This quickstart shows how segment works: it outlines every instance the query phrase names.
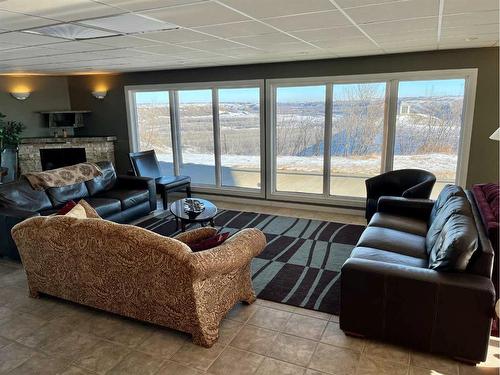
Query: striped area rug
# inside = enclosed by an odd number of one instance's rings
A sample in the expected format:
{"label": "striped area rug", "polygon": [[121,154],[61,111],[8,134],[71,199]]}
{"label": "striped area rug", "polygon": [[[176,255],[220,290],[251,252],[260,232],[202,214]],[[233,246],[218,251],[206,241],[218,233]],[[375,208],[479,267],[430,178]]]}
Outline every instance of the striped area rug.
{"label": "striped area rug", "polygon": [[[215,219],[216,226],[232,233],[244,228],[254,227],[263,231],[267,238],[268,244],[265,250],[252,262],[252,277],[255,290],[259,298],[320,311],[338,315],[340,310],[340,270],[342,265],[349,256],[365,227],[361,225],[346,224],[334,222],[313,220],[229,210],[220,210]],[[177,234],[174,217],[170,213],[150,218],[136,224],[160,234],[170,236]]]}

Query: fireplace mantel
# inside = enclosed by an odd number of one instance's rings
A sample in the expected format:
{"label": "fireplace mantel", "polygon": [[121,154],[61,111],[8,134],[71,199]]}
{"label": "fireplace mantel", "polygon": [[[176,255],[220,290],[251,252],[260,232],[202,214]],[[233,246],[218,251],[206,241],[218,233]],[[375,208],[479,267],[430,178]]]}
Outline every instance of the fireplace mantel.
{"label": "fireplace mantel", "polygon": [[91,162],[95,162],[108,160],[114,162],[114,143],[117,137],[111,136],[105,137],[63,137],[25,138],[21,140],[19,147],[19,167],[21,174],[32,172],[37,172],[42,170],[40,155],[40,149],[71,148],[85,148],[87,161]]}

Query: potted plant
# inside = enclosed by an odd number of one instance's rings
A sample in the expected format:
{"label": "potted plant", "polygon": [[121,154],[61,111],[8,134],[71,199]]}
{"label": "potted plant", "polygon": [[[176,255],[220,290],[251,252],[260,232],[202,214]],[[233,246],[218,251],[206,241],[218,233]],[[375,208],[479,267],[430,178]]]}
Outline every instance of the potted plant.
{"label": "potted plant", "polygon": [[17,173],[17,152],[21,137],[21,135],[25,127],[21,122],[5,120],[6,116],[0,112],[0,166],[8,167],[10,176],[14,179]]}

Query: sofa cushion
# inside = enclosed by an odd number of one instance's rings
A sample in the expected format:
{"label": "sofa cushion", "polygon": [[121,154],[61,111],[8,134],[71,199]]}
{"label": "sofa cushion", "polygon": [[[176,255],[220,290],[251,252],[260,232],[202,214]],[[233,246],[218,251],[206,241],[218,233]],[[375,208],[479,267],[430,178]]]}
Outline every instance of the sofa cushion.
{"label": "sofa cushion", "polygon": [[87,188],[84,182],[82,182],[66,186],[50,188],[46,190],[47,194],[49,197],[54,207],[58,207],[63,205],[67,202],[71,200],[77,201],[81,199],[89,196]]}
{"label": "sofa cushion", "polygon": [[426,249],[429,254],[444,226],[451,216],[457,214],[466,215],[464,216],[472,217],[472,210],[469,202],[466,197],[458,196],[451,196],[441,208],[440,208],[428,230],[426,238]]}
{"label": "sofa cushion", "polygon": [[409,256],[392,252],[374,248],[362,247],[357,247],[353,249],[350,258],[359,258],[387,263],[391,263],[401,265],[414,267],[421,268],[428,268],[428,262],[426,259]]}
{"label": "sofa cushion", "polygon": [[84,199],[91,207],[95,209],[99,216],[103,217],[107,217],[122,211],[121,207],[121,203],[119,200],[115,199],[99,197],[88,197]]}
{"label": "sofa cushion", "polygon": [[23,175],[18,181],[4,184],[0,184],[0,207],[19,209],[38,212],[40,211],[52,209],[52,204],[48,196],[45,191],[38,191],[33,189],[27,179]]}
{"label": "sofa cushion", "polygon": [[466,269],[470,259],[478,247],[478,235],[475,224],[474,219],[465,215],[455,214],[450,217],[444,225],[430,253],[429,268],[441,271],[463,271]]}
{"label": "sofa cushion", "polygon": [[371,226],[369,226],[363,232],[357,244],[357,247],[367,247],[380,249],[419,258],[427,259],[427,255],[425,247],[425,237],[414,234],[396,230],[394,229]]}
{"label": "sofa cushion", "polygon": [[116,172],[112,163],[112,162],[107,161],[95,163],[101,168],[102,175],[91,180],[85,182],[87,188],[91,197],[97,194],[111,189],[115,186],[117,178]]}
{"label": "sofa cushion", "polygon": [[420,236],[425,236],[427,232],[427,225],[426,221],[408,217],[395,215],[381,212],[379,212],[374,215],[370,221],[369,226],[388,228],[406,232],[409,233],[416,234]]}
{"label": "sofa cushion", "polygon": [[141,203],[149,201],[149,191],[140,189],[131,189],[127,190],[123,189],[115,189],[98,194],[98,197],[110,198],[115,199],[120,201],[121,203],[122,210],[125,210],[135,206]]}
{"label": "sofa cushion", "polygon": [[429,218],[429,227],[431,226],[435,218],[439,211],[446,203],[448,199],[455,196],[466,197],[466,194],[460,186],[450,184],[445,186],[439,195],[434,205]]}

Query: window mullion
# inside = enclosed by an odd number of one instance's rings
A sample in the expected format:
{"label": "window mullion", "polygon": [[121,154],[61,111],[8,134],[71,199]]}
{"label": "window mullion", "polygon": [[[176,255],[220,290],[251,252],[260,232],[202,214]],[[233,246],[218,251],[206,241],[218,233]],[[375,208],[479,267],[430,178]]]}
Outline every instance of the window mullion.
{"label": "window mullion", "polygon": [[398,103],[398,92],[399,80],[392,80],[389,81],[386,93],[386,112],[384,122],[384,140],[382,153],[383,157],[381,171],[382,173],[393,169],[394,154],[395,148],[395,139],[397,115]]}
{"label": "window mullion", "polygon": [[180,148],[180,137],[179,110],[179,105],[178,94],[176,90],[170,90],[169,93],[170,113],[171,127],[172,149],[173,156],[174,174],[176,176],[180,175],[180,166],[182,163],[182,156]]}
{"label": "window mullion", "polygon": [[326,198],[330,195],[331,177],[331,150],[333,111],[333,84],[329,82],[326,86],[325,101],[325,119],[324,142],[324,155],[323,178],[323,194]]}
{"label": "window mullion", "polygon": [[215,179],[217,187],[221,187],[222,183],[221,158],[220,135],[219,107],[218,88],[212,88],[212,102],[213,124],[214,147],[215,161]]}

